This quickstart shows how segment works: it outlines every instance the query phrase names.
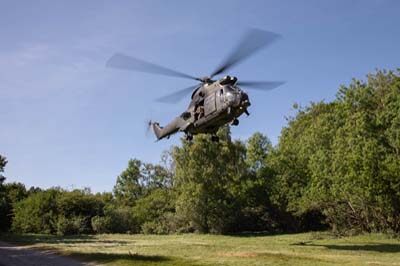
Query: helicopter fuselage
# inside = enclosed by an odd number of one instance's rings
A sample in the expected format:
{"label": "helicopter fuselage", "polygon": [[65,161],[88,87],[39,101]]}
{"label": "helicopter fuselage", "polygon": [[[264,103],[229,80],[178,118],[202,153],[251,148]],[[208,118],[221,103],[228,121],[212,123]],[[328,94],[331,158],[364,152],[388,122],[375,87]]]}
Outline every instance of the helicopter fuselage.
{"label": "helicopter fuselage", "polygon": [[242,62],[258,51],[268,46],[280,38],[279,34],[259,29],[252,28],[247,30],[237,45],[223,61],[207,76],[203,77],[195,76],[178,71],[133,57],[119,53],[114,54],[107,62],[105,66],[121,69],[194,80],[201,83],[198,85],[193,85],[158,98],[157,101],[167,103],[176,103],[189,92],[193,92],[190,103],[186,111],[162,128],[157,122],[149,122],[158,140],[168,137],[175,133],[180,131],[185,133],[188,140],[192,139],[194,135],[201,133],[211,134],[212,140],[218,141],[216,133],[219,128],[228,123],[235,125],[239,124],[238,118],[244,113],[249,114],[247,109],[250,105],[249,96],[239,87],[242,86],[251,89],[271,90],[285,83],[281,81],[265,81],[239,80],[235,77],[226,76],[217,80],[212,79],[226,72],[234,66]]}
{"label": "helicopter fuselage", "polygon": [[236,85],[237,78],[228,76],[216,81],[210,81],[197,88],[192,95],[192,99],[186,111],[172,121],[164,127],[160,127],[158,123],[152,123],[153,128],[158,140],[169,136],[179,131],[185,132],[187,139],[191,139],[194,134],[205,133],[210,134],[214,136],[218,129],[222,126],[230,122],[234,125],[238,124],[237,118],[244,113],[248,114],[247,108],[251,105],[247,94]]}

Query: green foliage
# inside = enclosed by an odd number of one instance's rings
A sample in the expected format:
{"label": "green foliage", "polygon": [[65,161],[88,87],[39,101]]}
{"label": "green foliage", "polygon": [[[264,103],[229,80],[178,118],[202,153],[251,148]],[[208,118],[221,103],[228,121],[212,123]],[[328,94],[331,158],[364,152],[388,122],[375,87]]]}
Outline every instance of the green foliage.
{"label": "green foliage", "polygon": [[131,159],[128,163],[128,167],[117,178],[116,184],[114,187],[114,193],[117,199],[129,206],[134,206],[136,200],[137,200],[148,195],[152,190],[160,188],[167,188],[172,186],[172,177],[170,173],[167,169],[159,165],[148,164],[136,159]]}
{"label": "green foliage", "polygon": [[13,217],[13,205],[26,197],[27,197],[27,193],[26,189],[24,185],[20,183],[8,183],[4,184],[5,177],[1,175],[7,163],[6,158],[0,155],[0,231],[7,231],[10,229]]}
{"label": "green foliage", "polygon": [[175,208],[174,206],[175,202],[173,192],[172,190],[162,189],[155,189],[146,197],[142,198],[138,200],[136,205],[133,209],[134,215],[138,223],[142,225],[141,229],[143,233],[150,233],[165,234],[173,231],[173,228],[169,228],[169,224],[170,220],[166,221],[166,217],[170,213],[175,213]]}
{"label": "green foliage", "polygon": [[73,220],[74,217],[85,217],[85,219],[81,219],[86,222],[82,227],[84,228],[83,232],[87,233],[91,231],[90,219],[94,216],[103,214],[103,210],[105,203],[100,194],[96,195],[91,194],[89,189],[79,190],[77,189],[69,192],[63,191],[57,198],[57,213],[68,220]]}
{"label": "green foliage", "polygon": [[13,205],[20,201],[28,196],[28,192],[26,190],[25,186],[21,183],[7,183],[3,185],[3,192],[2,201],[1,214],[0,227],[0,231],[7,231],[10,229],[13,217]]}
{"label": "green foliage", "polygon": [[175,185],[178,193],[177,204],[177,214],[185,218],[197,230],[201,232],[214,232],[219,233],[228,232],[234,230],[240,208],[240,202],[238,199],[240,196],[242,184],[246,182],[245,147],[241,142],[232,142],[230,138],[230,132],[228,127],[224,127],[218,133],[221,142],[216,143],[211,141],[208,136],[202,135],[197,136],[193,142],[183,141],[182,147],[175,147],[173,152],[175,167]]}
{"label": "green foliage", "polygon": [[256,132],[247,140],[246,153],[246,162],[252,171],[257,171],[266,166],[266,158],[273,148],[270,140],[260,132]]}
{"label": "green foliage", "polygon": [[112,232],[112,218],[108,216],[102,216],[104,217],[99,216],[95,216],[91,218],[91,223],[94,233],[101,234],[108,233]]}
{"label": "green foliage", "polygon": [[57,223],[57,235],[62,235],[60,236],[69,235],[74,235],[91,232],[89,228],[88,227],[88,220],[87,222],[88,217],[78,216],[73,216],[69,218],[65,218],[67,217],[60,215],[62,216],[58,216]]}
{"label": "green foliage", "polygon": [[14,217],[12,225],[12,229],[14,232],[25,233],[57,233],[57,198],[60,193],[59,189],[50,189],[45,191],[34,194],[27,198],[19,202],[14,205]]}
{"label": "green foliage", "polygon": [[4,169],[7,163],[7,162],[6,158],[0,155],[0,231],[6,231],[8,228],[8,215],[9,211],[8,204],[5,191],[3,184],[4,180],[5,182],[5,177],[3,177],[1,173],[4,172]]}
{"label": "green foliage", "polygon": [[91,218],[95,216],[102,215],[104,207],[110,199],[111,195],[106,193],[102,194],[91,194],[89,189],[68,191],[56,188],[33,193],[26,198],[14,204],[14,218],[12,224],[13,231],[23,233],[27,232],[36,233],[56,233],[60,235],[71,234],[91,233],[93,231],[91,223]]}
{"label": "green foliage", "polygon": [[174,151],[175,175],[175,183],[178,197],[176,202],[177,214],[182,217],[181,221],[185,221],[197,231],[220,233],[244,231],[275,231],[279,229],[279,220],[280,216],[276,215],[276,207],[272,205],[270,200],[274,173],[267,161],[273,149],[272,145],[268,138],[260,133],[256,133],[247,140],[246,144],[239,141],[231,141],[229,128],[225,127],[219,132],[221,141],[217,143],[211,142],[207,136],[197,136],[193,142],[183,141],[182,147],[175,147]]}
{"label": "green foliage", "polygon": [[27,197],[29,193],[28,192],[25,187],[25,185],[21,183],[14,182],[12,183],[6,183],[4,186],[4,190],[6,194],[7,198],[7,199],[10,204],[11,205],[18,202],[23,199]]}
{"label": "green foliage", "polygon": [[[4,172],[4,169],[7,163],[7,162],[6,158],[1,155],[0,156],[0,173]],[[4,181],[3,179],[1,182]]]}
{"label": "green foliage", "polygon": [[380,71],[373,75],[369,75],[367,84],[356,80],[348,87],[341,86],[336,100],[330,103],[319,102],[299,111],[295,118],[290,119],[288,126],[283,131],[272,162],[274,170],[277,172],[274,197],[276,203],[299,215],[315,210],[322,211],[333,229],[339,231],[353,230],[366,231],[400,231],[400,170],[400,155],[399,151],[400,129],[400,78],[398,74]]}
{"label": "green foliage", "polygon": [[127,169],[122,172],[117,178],[116,184],[114,188],[114,193],[117,198],[121,200],[126,204],[133,204],[134,201],[139,198],[145,193],[143,190],[143,184],[145,179],[144,172],[144,167],[141,161],[136,159],[134,160],[129,160]]}
{"label": "green foliage", "polygon": [[114,233],[139,233],[139,226],[136,218],[133,213],[132,207],[128,206],[120,206],[117,202],[113,202],[106,206],[105,205],[104,211],[105,217],[111,218],[111,226],[110,231]]}
{"label": "green foliage", "polygon": [[[124,233],[128,232],[132,233],[139,232],[144,224],[148,224],[142,228],[151,228],[147,225],[153,224],[157,228],[160,224],[160,220],[164,213],[174,210],[174,206],[172,192],[172,188],[173,184],[171,171],[165,167],[158,165],[143,163],[139,160],[135,159],[131,159],[128,163],[128,167],[117,177],[117,181],[114,187],[114,192],[117,202],[106,208],[105,215],[112,218],[113,221],[111,231]],[[119,207],[115,208],[114,205],[121,205],[125,207]],[[165,233],[157,229],[157,233]],[[167,156],[164,156],[164,161],[168,159]],[[145,229],[148,233],[150,230]]]}
{"label": "green foliage", "polygon": [[[336,233],[351,232],[400,232],[400,77],[398,72],[377,71],[365,82],[354,80],[348,87],[340,86],[336,99],[330,102],[315,102],[304,108],[295,105],[296,113],[282,130],[278,144],[274,148],[267,137],[257,131],[245,142],[231,140],[229,126],[221,128],[218,133],[220,143],[212,142],[207,135],[197,135],[192,143],[182,139],[182,144],[163,154],[162,165],[144,163],[136,159],[129,160],[127,167],[117,178],[113,193],[92,194],[89,189],[68,191],[57,189],[42,190],[37,188],[27,189],[20,183],[4,184],[4,177],[0,176],[0,230],[7,230],[12,219],[12,229],[16,232],[51,233],[59,235],[89,233],[139,233],[165,234],[181,232],[225,233],[247,231],[287,232],[292,231],[319,230],[329,225]],[[0,155],[0,173],[4,170],[7,160]]]}
{"label": "green foliage", "polygon": [[274,176],[274,172],[268,161],[273,151],[273,147],[268,137],[259,132],[255,132],[246,142],[246,157],[245,161],[248,168],[246,182],[242,182],[240,198],[242,208],[241,212],[242,216],[240,222],[240,226],[237,230],[252,231],[275,231],[280,229],[280,222],[277,221],[283,217],[278,217],[276,207],[271,203],[272,183]]}

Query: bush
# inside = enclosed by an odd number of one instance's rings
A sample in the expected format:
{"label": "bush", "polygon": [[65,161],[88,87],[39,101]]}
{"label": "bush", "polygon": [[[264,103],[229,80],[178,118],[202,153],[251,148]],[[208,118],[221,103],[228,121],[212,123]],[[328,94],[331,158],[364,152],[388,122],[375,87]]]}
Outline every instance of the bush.
{"label": "bush", "polygon": [[60,193],[60,191],[55,189],[50,189],[45,191],[33,194],[27,198],[24,199],[14,205],[14,218],[12,224],[12,231],[20,233],[57,233],[57,209],[56,200]]}
{"label": "bush", "polygon": [[112,221],[111,217],[107,216],[108,217],[94,216],[91,220],[91,224],[93,231],[97,234],[111,233],[112,231]]}
{"label": "bush", "polygon": [[[14,217],[12,225],[12,231],[19,233],[47,233],[63,235],[89,233],[93,233],[91,219],[94,216],[103,216],[104,205],[110,200],[109,195],[105,194],[100,194],[92,195],[88,189],[80,190],[67,191],[57,188],[54,188],[38,192],[30,195],[26,198],[14,204]],[[15,199],[18,195],[15,193]]]}
{"label": "bush", "polygon": [[135,233],[139,232],[139,229],[138,224],[134,216],[133,215],[132,208],[130,207],[121,207],[117,208],[113,205],[110,205],[105,207],[105,216],[109,219],[111,223],[110,232],[115,233]]}
{"label": "bush", "polygon": [[75,216],[70,218],[67,218],[63,216],[59,216],[58,218],[57,225],[57,235],[62,235],[60,236],[68,235],[72,235],[86,233],[89,231],[89,227],[88,229],[87,224],[88,217],[79,216]]}
{"label": "bush", "polygon": [[365,232],[400,232],[400,77],[400,73],[379,71],[375,74],[368,76],[368,82],[355,80],[347,87],[343,86],[339,89],[336,99],[329,103],[319,102],[298,110],[296,116],[289,119],[287,127],[282,130],[278,145],[269,163],[275,171],[273,202],[298,216],[311,212],[320,212],[314,216],[314,225],[319,226],[324,218],[337,234]]}
{"label": "bush", "polygon": [[171,212],[166,212],[158,218],[150,221],[144,222],[141,227],[141,232],[144,234],[162,234],[183,233],[190,233],[194,231],[192,225],[191,227],[187,220],[180,217],[175,213]]}

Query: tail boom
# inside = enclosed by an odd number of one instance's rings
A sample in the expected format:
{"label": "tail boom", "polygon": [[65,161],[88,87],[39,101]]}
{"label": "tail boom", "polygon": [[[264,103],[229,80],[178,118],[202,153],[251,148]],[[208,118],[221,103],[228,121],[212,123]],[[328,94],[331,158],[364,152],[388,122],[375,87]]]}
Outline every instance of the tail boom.
{"label": "tail boom", "polygon": [[181,119],[182,118],[178,117],[176,118],[164,127],[162,127],[156,122],[151,122],[151,125],[154,132],[157,138],[157,140],[161,140],[162,139],[178,132],[181,127],[180,126]]}

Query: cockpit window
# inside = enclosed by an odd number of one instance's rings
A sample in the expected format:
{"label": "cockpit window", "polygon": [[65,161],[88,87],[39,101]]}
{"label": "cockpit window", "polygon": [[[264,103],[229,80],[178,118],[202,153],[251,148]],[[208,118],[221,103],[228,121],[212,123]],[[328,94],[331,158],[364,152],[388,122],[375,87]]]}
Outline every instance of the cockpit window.
{"label": "cockpit window", "polygon": [[235,85],[237,81],[237,78],[236,77],[227,76],[223,77],[220,81],[220,84],[223,85]]}
{"label": "cockpit window", "polygon": [[235,91],[234,87],[230,86],[225,86],[224,88],[225,92]]}

